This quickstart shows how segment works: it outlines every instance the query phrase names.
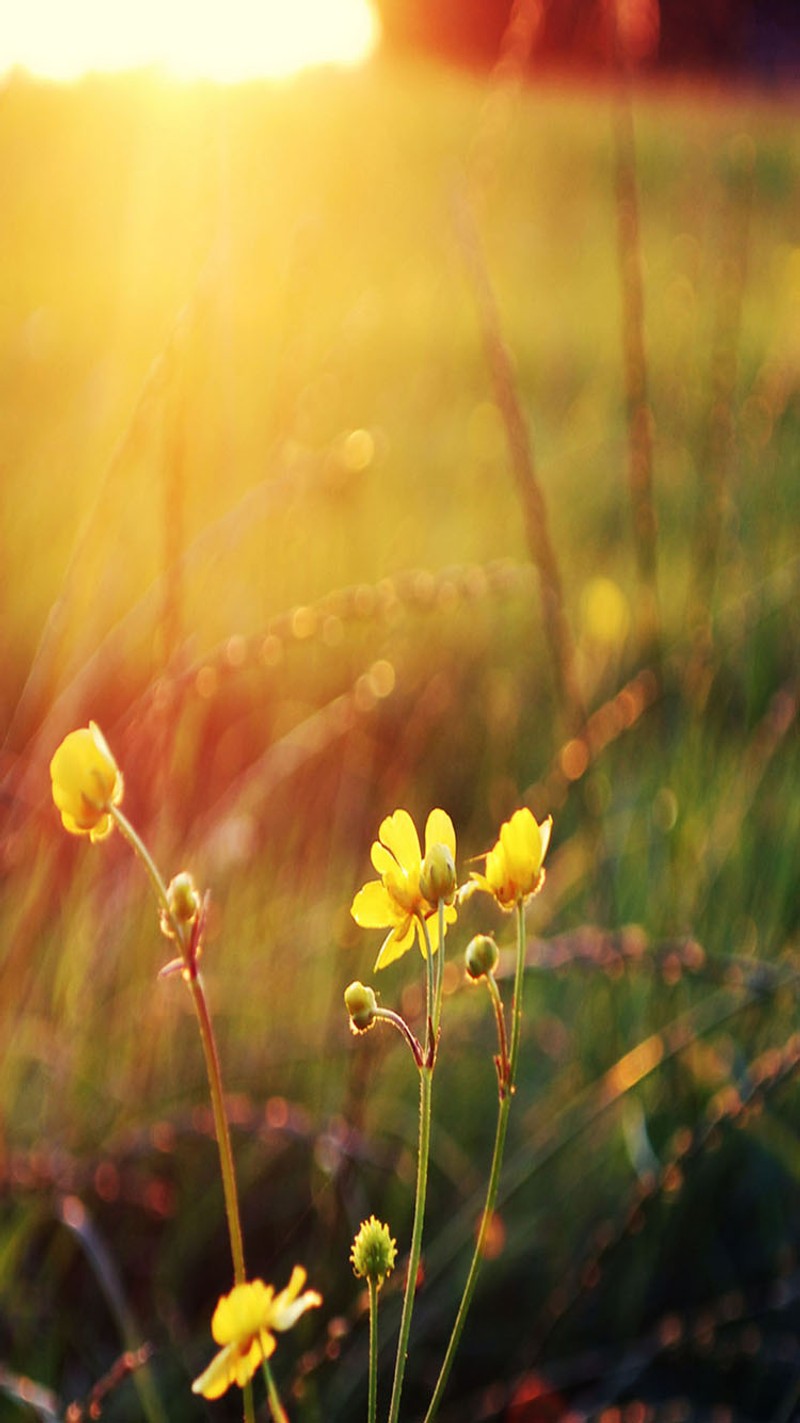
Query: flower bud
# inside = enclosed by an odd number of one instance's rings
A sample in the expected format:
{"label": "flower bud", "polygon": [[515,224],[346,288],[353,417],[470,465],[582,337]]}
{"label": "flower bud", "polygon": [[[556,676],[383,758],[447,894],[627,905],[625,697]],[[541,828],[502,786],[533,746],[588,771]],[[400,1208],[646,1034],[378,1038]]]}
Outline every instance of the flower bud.
{"label": "flower bud", "polygon": [[353,981],[344,992],[345,1005],[350,1016],[352,1030],[357,1033],[366,1031],[374,1024],[377,1007],[376,995],[371,987],[363,985],[360,981]]}
{"label": "flower bud", "polygon": [[391,1236],[388,1226],[379,1222],[374,1215],[362,1223],[353,1243],[350,1258],[356,1276],[373,1282],[380,1286],[394,1268],[397,1254],[396,1242]]}
{"label": "flower bud", "polygon": [[186,871],[182,871],[173,877],[167,889],[167,898],[171,915],[178,923],[187,924],[192,923],[199,913],[202,906],[202,899],[191,874]]}
{"label": "flower bud", "polygon": [[124,788],[123,777],[100,729],[93,721],[88,726],[69,733],[58,747],[50,763],[53,799],[61,815],[63,826],[70,833],[76,835],[88,834],[92,842],[100,841],[110,834],[114,823],[111,810],[121,803]]}
{"label": "flower bud", "polygon": [[162,908],[159,915],[159,922],[162,933],[169,939],[176,939],[176,927],[180,930],[193,924],[202,910],[202,899],[189,872],[181,870],[171,881],[167,889],[167,908]]}
{"label": "flower bud", "polygon": [[465,951],[465,964],[468,975],[475,980],[494,972],[499,959],[499,951],[495,942],[489,935],[478,935],[471,940]]}
{"label": "flower bud", "polygon": [[421,866],[419,884],[421,894],[429,904],[437,904],[441,899],[450,906],[454,901],[457,884],[456,871],[453,856],[449,848],[440,842],[430,846]]}

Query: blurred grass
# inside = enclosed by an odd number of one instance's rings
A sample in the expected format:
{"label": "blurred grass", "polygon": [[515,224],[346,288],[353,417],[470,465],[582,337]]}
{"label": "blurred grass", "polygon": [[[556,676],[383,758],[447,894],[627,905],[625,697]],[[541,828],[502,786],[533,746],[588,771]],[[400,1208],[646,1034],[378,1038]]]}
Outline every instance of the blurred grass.
{"label": "blurred grass", "polygon": [[[326,1296],[325,1318],[300,1329],[297,1418],[350,1418],[362,1406],[365,1330],[346,1260],[353,1229],[373,1209],[407,1240],[416,1092],[402,1052],[379,1035],[349,1040],[340,995],[378,951],[348,918],[380,817],[403,803],[421,820],[432,803],[452,811],[464,859],[488,848],[502,819],[523,797],[557,822],[546,893],[532,905],[525,1052],[496,1260],[487,1266],[452,1392],[452,1416],[539,1420],[571,1402],[582,1416],[635,1399],[771,1417],[792,1394],[799,1203],[794,1058],[798,812],[797,660],[800,241],[795,212],[800,146],[792,105],[696,91],[636,96],[638,177],[665,660],[662,686],[638,663],[609,96],[542,88],[525,92],[492,142],[490,172],[474,208],[558,556],[589,725],[566,742],[520,510],[454,218],[490,98],[484,84],[425,68],[381,66],[351,75],[317,73],[279,87],[175,89],[150,76],[49,89],[9,80],[0,100],[0,259],[3,812],[0,987],[3,1196],[0,1220],[0,1360],[68,1401],[87,1396],[126,1346],[103,1294],[116,1274],[170,1418],[205,1416],[186,1384],[208,1358],[208,1315],[229,1274],[200,1055],[181,982],[155,980],[166,956],[142,875],[116,837],[98,849],[66,840],[49,802],[48,760],[61,735],[90,716],[100,722],[126,773],[126,806],[168,873],[187,862],[214,897],[205,968],[236,1125],[250,1268],[280,1283],[300,1258]],[[491,1139],[495,1094],[489,1014],[452,969],[433,1154],[427,1292],[412,1346],[409,1410],[416,1417],[446,1340]],[[421,1011],[411,955],[380,982],[385,1001]],[[101,1400],[108,1418],[141,1416],[129,1378]],[[629,954],[581,931],[642,926]],[[505,925],[473,900],[457,936]],[[540,942],[559,934],[564,961],[539,968]],[[78,1199],[106,1254],[74,1227]],[[282,1380],[293,1379],[292,1339],[278,1355]],[[651,1039],[662,1054],[626,1057]],[[762,959],[778,976],[752,980]]]}

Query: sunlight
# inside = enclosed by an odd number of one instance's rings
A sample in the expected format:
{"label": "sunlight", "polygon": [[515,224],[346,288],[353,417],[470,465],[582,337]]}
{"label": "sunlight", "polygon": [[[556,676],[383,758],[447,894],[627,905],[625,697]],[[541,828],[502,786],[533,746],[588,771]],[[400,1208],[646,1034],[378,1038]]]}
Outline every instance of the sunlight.
{"label": "sunlight", "polygon": [[287,76],[309,66],[324,63],[356,63],[368,56],[377,41],[377,20],[368,0],[223,0],[201,5],[191,0],[67,0],[28,0],[7,13],[0,35],[0,74],[18,66],[39,77],[69,81],[89,72],[114,72],[157,64],[178,78],[206,78],[223,82]]}

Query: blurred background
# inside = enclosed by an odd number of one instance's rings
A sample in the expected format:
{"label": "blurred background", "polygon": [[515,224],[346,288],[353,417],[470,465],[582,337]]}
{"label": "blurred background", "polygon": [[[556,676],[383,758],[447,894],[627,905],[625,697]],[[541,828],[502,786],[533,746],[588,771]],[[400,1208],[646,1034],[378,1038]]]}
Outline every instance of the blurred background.
{"label": "blurred background", "polygon": [[[341,992],[353,977],[369,981],[381,934],[357,929],[348,913],[381,818],[404,805],[420,825],[435,804],[454,818],[462,879],[519,803],[555,818],[545,891],[531,904],[521,1069],[499,1212],[442,1420],[787,1420],[800,1415],[800,1148],[798,1144],[798,656],[800,384],[799,28],[793,3],[384,0],[374,8],[330,0],[268,28],[269,7],[227,6],[216,31],[163,4],[148,32],[148,9],[28,6],[0,50],[0,652],[0,1419],[235,1419],[240,1397],[206,1405],[188,1387],[212,1353],[209,1318],[231,1272],[202,1057],[185,985],[157,974],[170,955],[142,871],[118,836],[97,847],[64,835],[50,798],[48,760],[69,729],[97,720],[125,773],[125,808],[167,876],[188,867],[212,895],[204,968],[231,1109],[249,1270],[281,1286],[299,1260],[326,1301],[279,1344],[274,1368],[293,1420],[352,1420],[366,1407],[367,1315],[347,1258],[358,1222],[375,1211],[408,1250],[417,1128],[415,1072],[396,1034],[349,1035]],[[463,982],[462,948],[480,930],[510,950],[514,925],[474,898],[449,936],[444,1029],[436,1082],[428,1221],[403,1416],[423,1417],[465,1277],[491,1153],[497,1098],[489,999]],[[385,1003],[421,1024],[422,962],[412,953],[373,979]],[[387,1402],[403,1270],[383,1293],[381,1398]]]}

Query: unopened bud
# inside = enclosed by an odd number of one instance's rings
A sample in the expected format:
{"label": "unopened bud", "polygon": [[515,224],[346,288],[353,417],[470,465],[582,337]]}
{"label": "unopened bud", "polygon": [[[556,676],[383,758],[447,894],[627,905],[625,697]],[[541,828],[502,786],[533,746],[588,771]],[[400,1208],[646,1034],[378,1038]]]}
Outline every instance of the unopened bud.
{"label": "unopened bud", "polygon": [[173,877],[167,889],[167,901],[168,911],[162,910],[160,917],[161,928],[167,937],[174,938],[173,925],[183,926],[193,924],[202,909],[202,897],[197,889],[192,876],[188,871],[182,871]]}
{"label": "unopened bud", "polygon": [[381,1224],[374,1215],[362,1223],[353,1243],[350,1259],[356,1276],[381,1284],[394,1268],[397,1253],[395,1240],[391,1237],[388,1225]]}
{"label": "unopened bud", "polygon": [[470,941],[465,951],[465,964],[468,975],[475,981],[495,971],[499,958],[499,951],[495,942],[489,935],[477,935]]}
{"label": "unopened bud", "polygon": [[441,900],[449,905],[453,903],[457,886],[456,870],[452,854],[449,848],[441,843],[435,843],[428,851],[421,866],[419,884],[421,895],[430,904],[436,904]]}
{"label": "unopened bud", "polygon": [[359,981],[353,981],[344,992],[344,999],[351,1022],[351,1027],[354,1032],[364,1032],[374,1025],[377,1006],[376,996],[372,988],[364,985]]}

